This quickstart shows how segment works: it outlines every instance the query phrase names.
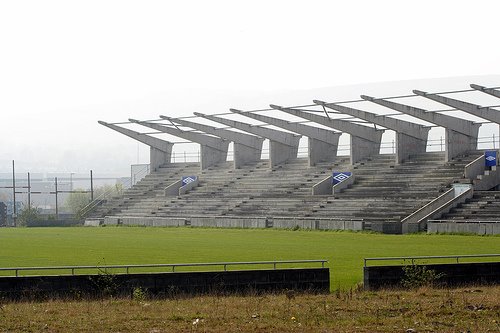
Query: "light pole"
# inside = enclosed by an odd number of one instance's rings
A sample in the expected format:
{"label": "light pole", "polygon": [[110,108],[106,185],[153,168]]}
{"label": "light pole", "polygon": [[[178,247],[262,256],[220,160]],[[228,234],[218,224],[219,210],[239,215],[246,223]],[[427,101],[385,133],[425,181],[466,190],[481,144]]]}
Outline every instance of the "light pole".
{"label": "light pole", "polygon": [[72,172],[70,174],[70,191],[73,191],[73,175],[76,173]]}

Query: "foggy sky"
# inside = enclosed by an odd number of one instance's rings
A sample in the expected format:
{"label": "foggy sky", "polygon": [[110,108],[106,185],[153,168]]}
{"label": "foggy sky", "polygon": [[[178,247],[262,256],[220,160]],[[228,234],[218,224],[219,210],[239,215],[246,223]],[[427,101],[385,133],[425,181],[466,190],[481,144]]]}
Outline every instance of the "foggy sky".
{"label": "foggy sky", "polygon": [[[3,1],[0,5],[0,172],[9,172],[11,160],[15,159],[19,171],[47,172],[54,171],[83,172],[90,169],[127,175],[131,163],[148,163],[148,148],[97,124],[97,120],[124,121],[129,118],[156,119],[158,115],[187,116],[193,112],[220,113],[231,107],[247,110],[267,107],[271,103],[285,105],[309,104],[313,98],[333,101],[356,98],[361,94],[384,95],[408,94],[413,89],[433,91],[467,88],[469,83],[500,86],[499,67],[500,49],[496,44],[496,24],[499,5],[497,1],[420,1],[411,3],[399,1],[195,1],[185,2],[163,1],[93,1],[79,2],[57,1]],[[451,78],[442,80],[419,80],[433,78]]]}

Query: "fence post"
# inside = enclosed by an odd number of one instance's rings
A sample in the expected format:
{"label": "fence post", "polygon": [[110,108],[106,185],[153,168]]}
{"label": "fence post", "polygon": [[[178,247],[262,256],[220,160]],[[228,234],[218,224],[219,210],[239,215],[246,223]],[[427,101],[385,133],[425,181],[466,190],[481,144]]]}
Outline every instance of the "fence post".
{"label": "fence post", "polygon": [[[13,178],[12,182],[13,186],[13,222],[15,228],[16,226],[17,215],[16,202],[16,192],[15,173],[15,162],[16,161],[12,160],[12,172]],[[17,272],[16,273],[17,275]]]}
{"label": "fence post", "polygon": [[31,187],[30,172],[27,173],[28,181],[28,207],[30,210],[31,206]]}
{"label": "fence post", "polygon": [[94,199],[94,195],[93,182],[93,172],[94,171],[90,170],[90,179],[91,195],[91,201],[95,200]]}
{"label": "fence post", "polygon": [[56,220],[60,219],[58,217],[58,184],[57,177],[55,177],[55,210]]}

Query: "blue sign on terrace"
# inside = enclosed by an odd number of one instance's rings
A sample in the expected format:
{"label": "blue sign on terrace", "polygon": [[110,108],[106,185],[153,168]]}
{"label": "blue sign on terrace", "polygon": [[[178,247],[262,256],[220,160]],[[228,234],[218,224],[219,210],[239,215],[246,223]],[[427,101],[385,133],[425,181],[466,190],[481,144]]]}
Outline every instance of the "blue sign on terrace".
{"label": "blue sign on terrace", "polygon": [[332,179],[332,184],[334,185],[344,181],[350,177],[352,176],[352,172],[333,172]]}
{"label": "blue sign on terrace", "polygon": [[489,167],[498,165],[497,164],[497,151],[485,151],[485,166]]}
{"label": "blue sign on terrace", "polygon": [[184,186],[194,181],[196,181],[197,177],[198,176],[183,176],[182,179],[182,186]]}

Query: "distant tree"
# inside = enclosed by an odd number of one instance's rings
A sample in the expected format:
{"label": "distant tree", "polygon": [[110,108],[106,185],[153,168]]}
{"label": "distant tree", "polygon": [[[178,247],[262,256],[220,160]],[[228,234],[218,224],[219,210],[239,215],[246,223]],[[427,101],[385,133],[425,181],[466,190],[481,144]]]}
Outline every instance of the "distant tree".
{"label": "distant tree", "polygon": [[[73,214],[74,214],[77,219],[81,218],[78,215],[81,210],[90,202],[90,195],[89,193],[77,192],[73,192],[68,194],[68,196],[64,204],[65,208]],[[75,191],[83,191],[85,190],[79,189],[75,189]]]}
{"label": "distant tree", "polygon": [[0,201],[5,202],[9,201],[8,200],[8,195],[6,193],[0,192]]}
{"label": "distant tree", "polygon": [[103,197],[107,198],[115,196],[120,196],[123,194],[124,188],[123,190],[123,186],[121,183],[117,183],[114,185],[104,185],[94,189],[94,199]]}
{"label": "distant tree", "polygon": [[[73,214],[74,214],[76,219],[83,219],[85,213],[83,210],[90,202],[91,197],[90,193],[83,193],[84,190],[80,189],[75,189],[75,191],[82,191],[80,192],[74,192],[69,194],[64,204],[65,208]],[[109,198],[114,196],[118,196],[123,194],[123,185],[118,183],[114,185],[106,185],[98,187],[94,189],[94,200],[101,200]]]}
{"label": "distant tree", "polygon": [[19,213],[17,217],[17,222],[16,222],[18,226],[26,226],[31,222],[35,222],[40,220],[41,218],[40,212],[38,208],[32,206],[30,207],[26,207],[22,209]]}

